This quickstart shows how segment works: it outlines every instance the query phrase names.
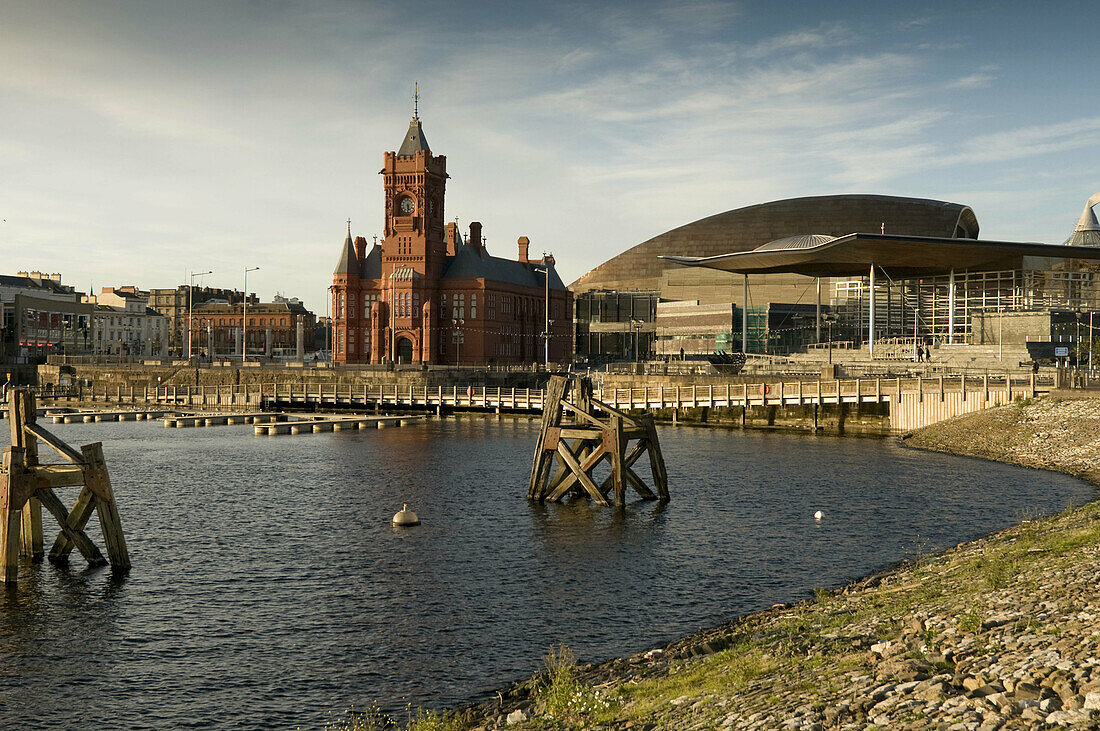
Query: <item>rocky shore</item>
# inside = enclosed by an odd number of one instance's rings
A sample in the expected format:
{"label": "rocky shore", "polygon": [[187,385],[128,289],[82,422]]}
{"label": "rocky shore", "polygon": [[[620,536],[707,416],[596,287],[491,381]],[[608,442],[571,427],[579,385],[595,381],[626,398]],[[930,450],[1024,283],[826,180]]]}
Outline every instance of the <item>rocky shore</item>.
{"label": "rocky shore", "polygon": [[[967,729],[1100,728],[1100,504],[1092,503],[1054,516],[1031,520],[986,538],[931,555],[835,591],[819,590],[815,599],[754,614],[639,655],[595,665],[574,665],[565,651],[555,653],[544,672],[499,693],[492,701],[442,714],[422,714],[408,725],[417,729],[574,728],[635,729]],[[1100,468],[1100,401],[1047,398],[978,413],[930,427],[906,439],[912,445],[1068,472],[1096,481]]]}

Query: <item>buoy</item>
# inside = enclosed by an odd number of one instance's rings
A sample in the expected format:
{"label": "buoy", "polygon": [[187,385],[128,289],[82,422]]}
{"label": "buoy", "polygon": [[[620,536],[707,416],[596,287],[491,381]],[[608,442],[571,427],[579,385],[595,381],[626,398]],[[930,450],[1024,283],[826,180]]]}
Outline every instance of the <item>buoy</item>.
{"label": "buoy", "polygon": [[814,513],[814,520],[819,521],[823,519],[824,515],[823,511],[819,510]]}
{"label": "buoy", "polygon": [[403,509],[394,515],[392,521],[392,525],[399,527],[408,527],[415,526],[420,524],[418,517],[413,511],[409,510],[407,504],[403,504]]}

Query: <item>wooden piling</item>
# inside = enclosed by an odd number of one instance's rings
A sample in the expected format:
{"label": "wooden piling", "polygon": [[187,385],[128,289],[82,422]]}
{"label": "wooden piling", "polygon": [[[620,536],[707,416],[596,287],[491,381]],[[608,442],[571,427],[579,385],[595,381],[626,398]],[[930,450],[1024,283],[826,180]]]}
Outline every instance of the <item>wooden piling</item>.
{"label": "wooden piling", "polygon": [[[108,563],[83,530],[93,511],[98,514],[102,533],[112,567],[125,572],[131,566],[115,499],[100,444],[87,445],[77,451],[37,423],[35,397],[24,388],[13,391],[9,409],[12,446],[4,450],[3,467],[0,473],[0,560],[5,584],[17,581],[17,556],[21,544],[24,555],[39,561],[43,554],[42,507],[57,520],[60,531],[49,554],[50,561],[64,562],[75,546],[92,566]],[[72,510],[67,510],[54,492],[53,487],[82,486],[81,491]],[[41,464],[38,458],[38,441],[43,442],[70,464]]]}
{"label": "wooden piling", "polygon": [[[528,499],[539,502],[558,501],[568,494],[588,498],[600,505],[624,505],[628,484],[645,500],[668,500],[667,478],[653,420],[648,415],[634,417],[594,398],[588,378],[552,376],[546,390],[542,423],[536,446],[529,483]],[[644,453],[649,455],[655,492],[632,470],[633,466]],[[592,472],[606,460],[612,472],[600,485],[596,483]]]}

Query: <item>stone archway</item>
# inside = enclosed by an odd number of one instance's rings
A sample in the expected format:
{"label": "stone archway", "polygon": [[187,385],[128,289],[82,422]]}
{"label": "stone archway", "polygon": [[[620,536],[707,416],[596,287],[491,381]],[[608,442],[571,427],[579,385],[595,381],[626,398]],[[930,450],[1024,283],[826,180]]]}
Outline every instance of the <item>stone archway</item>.
{"label": "stone archway", "polygon": [[408,337],[400,337],[397,342],[396,347],[396,355],[399,363],[411,363],[413,356],[413,343]]}

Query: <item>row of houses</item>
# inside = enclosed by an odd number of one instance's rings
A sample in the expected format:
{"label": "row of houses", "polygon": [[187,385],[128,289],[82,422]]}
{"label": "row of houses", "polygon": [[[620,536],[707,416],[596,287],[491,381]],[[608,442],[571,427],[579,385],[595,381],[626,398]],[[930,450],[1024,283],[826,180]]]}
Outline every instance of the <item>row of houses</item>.
{"label": "row of houses", "polygon": [[30,362],[51,354],[84,354],[138,358],[239,356],[246,340],[249,354],[272,356],[299,354],[315,350],[317,319],[297,300],[276,295],[272,302],[260,302],[257,297],[234,290],[180,287],[144,290],[132,285],[101,288],[99,293],[85,294],[63,283],[60,273],[24,272],[0,276],[0,358],[7,362]]}

